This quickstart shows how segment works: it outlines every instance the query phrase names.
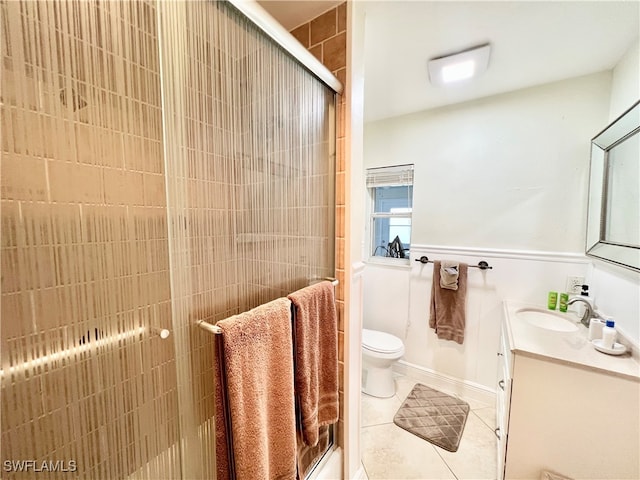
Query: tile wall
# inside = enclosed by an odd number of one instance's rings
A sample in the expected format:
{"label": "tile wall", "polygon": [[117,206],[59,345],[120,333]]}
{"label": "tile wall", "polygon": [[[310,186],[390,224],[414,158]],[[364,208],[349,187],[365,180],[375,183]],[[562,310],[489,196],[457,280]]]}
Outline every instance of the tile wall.
{"label": "tile wall", "polygon": [[[291,31],[292,35],[324,64],[340,81],[344,87],[344,91],[349,92],[346,83],[347,75],[347,7],[346,2],[297,27]],[[344,407],[344,346],[345,300],[344,290],[345,274],[345,188],[346,184],[345,175],[345,142],[346,106],[347,98],[345,94],[337,97],[336,108],[336,121],[337,125],[336,138],[336,203],[335,232],[336,236],[335,255],[336,275],[340,282],[337,292],[337,301],[340,323],[339,344],[340,352],[340,405]],[[344,416],[341,408],[339,435],[339,445],[344,446]]]}

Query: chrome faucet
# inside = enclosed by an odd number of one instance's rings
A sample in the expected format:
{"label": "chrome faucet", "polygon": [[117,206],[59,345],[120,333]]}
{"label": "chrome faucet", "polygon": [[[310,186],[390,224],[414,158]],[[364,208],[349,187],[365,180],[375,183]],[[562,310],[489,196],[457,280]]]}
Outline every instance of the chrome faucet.
{"label": "chrome faucet", "polygon": [[577,302],[582,302],[585,306],[585,311],[581,319],[581,323],[587,327],[589,327],[590,322],[591,318],[595,317],[599,318],[603,318],[600,314],[593,309],[591,305],[588,301],[578,297],[572,299],[567,302],[567,306]]}

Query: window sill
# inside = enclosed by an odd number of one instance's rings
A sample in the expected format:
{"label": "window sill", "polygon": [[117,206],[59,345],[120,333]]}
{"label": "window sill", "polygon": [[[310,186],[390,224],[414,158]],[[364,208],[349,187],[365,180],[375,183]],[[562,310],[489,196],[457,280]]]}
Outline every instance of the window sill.
{"label": "window sill", "polygon": [[364,263],[377,266],[398,268],[405,269],[409,269],[411,265],[410,264],[410,258],[401,259],[403,258],[374,257],[369,257]]}

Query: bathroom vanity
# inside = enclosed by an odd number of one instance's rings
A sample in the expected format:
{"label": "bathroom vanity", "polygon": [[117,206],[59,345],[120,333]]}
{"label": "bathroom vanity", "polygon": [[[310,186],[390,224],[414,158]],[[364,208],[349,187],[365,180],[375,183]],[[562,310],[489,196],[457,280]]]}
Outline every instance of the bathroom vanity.
{"label": "bathroom vanity", "polygon": [[574,479],[640,479],[640,365],[637,358],[628,353],[621,356],[611,356],[596,351],[588,340],[587,330],[573,314],[551,314],[543,309],[509,301],[504,303],[504,312],[499,349],[497,401],[498,479],[538,479],[545,469]]}

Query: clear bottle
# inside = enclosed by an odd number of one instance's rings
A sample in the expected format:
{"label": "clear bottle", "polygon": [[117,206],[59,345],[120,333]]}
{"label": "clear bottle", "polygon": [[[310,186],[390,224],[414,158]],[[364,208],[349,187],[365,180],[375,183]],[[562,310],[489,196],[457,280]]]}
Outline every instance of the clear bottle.
{"label": "clear bottle", "polygon": [[602,347],[611,350],[614,348],[616,337],[615,322],[611,319],[606,319],[606,325],[602,331]]}

